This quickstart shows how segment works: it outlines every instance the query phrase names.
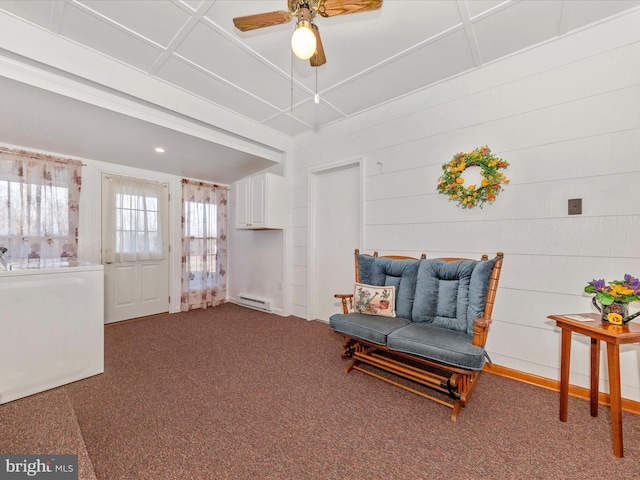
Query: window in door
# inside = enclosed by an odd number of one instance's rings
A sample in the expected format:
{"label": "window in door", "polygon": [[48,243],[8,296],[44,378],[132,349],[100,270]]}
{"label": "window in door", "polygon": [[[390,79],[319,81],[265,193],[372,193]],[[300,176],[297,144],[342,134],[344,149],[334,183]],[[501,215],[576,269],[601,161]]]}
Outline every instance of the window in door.
{"label": "window in door", "polygon": [[149,196],[145,191],[138,194],[124,193],[116,193],[116,222],[115,227],[116,239],[115,252],[130,256],[141,254],[150,257],[154,255],[161,255],[162,249],[161,235],[159,230],[158,211],[158,198],[154,196]]}
{"label": "window in door", "polygon": [[106,200],[113,203],[108,209],[108,214],[114,216],[104,224],[106,231],[105,258],[107,262],[116,262],[159,259],[163,258],[163,244],[160,206],[165,187],[159,183],[111,175],[108,179],[108,186],[111,193]]}

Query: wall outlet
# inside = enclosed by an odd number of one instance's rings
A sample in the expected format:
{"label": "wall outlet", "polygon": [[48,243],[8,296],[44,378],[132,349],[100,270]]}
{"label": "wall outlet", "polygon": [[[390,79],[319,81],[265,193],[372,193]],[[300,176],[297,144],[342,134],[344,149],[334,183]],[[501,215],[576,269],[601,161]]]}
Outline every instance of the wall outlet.
{"label": "wall outlet", "polygon": [[577,215],[582,214],[582,199],[569,199],[568,202],[568,214],[571,215]]}

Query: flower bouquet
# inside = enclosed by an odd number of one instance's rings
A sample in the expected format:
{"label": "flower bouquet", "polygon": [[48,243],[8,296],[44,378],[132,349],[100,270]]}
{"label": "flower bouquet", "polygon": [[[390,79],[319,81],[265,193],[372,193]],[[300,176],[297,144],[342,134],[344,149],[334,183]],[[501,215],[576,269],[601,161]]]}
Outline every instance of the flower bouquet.
{"label": "flower bouquet", "polygon": [[592,300],[595,307],[601,312],[603,322],[619,325],[625,324],[636,317],[640,316],[640,311],[629,316],[629,303],[640,300],[640,280],[628,274],[624,274],[624,280],[616,280],[612,281],[607,284],[603,279],[590,281],[584,289],[585,293],[595,294]]}

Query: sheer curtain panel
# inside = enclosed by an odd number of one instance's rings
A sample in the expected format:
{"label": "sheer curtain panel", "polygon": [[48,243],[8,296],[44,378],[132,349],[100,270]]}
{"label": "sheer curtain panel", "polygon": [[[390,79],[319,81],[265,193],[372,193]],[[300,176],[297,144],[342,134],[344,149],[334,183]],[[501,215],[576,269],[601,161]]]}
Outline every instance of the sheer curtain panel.
{"label": "sheer curtain panel", "polygon": [[104,224],[103,255],[106,263],[145,260],[157,260],[163,258],[162,215],[160,209],[163,204],[160,200],[165,193],[165,185],[157,182],[115,175],[107,175],[105,187],[110,191],[104,201],[110,203],[106,206],[107,220]]}
{"label": "sheer curtain panel", "polygon": [[8,259],[75,259],[77,255],[79,211],[82,163],[79,161],[23,151],[0,148],[0,247],[6,247],[7,251],[4,256]]}
{"label": "sheer curtain panel", "polygon": [[227,208],[228,188],[202,182],[196,182],[182,179],[182,274],[181,311],[220,305],[226,301],[227,237]]}

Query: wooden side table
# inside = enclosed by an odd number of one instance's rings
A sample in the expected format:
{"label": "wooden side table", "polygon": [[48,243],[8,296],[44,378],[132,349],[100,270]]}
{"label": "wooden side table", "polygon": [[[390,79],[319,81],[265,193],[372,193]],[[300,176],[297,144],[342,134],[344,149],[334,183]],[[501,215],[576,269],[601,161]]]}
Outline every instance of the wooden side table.
{"label": "wooden side table", "polygon": [[[611,423],[612,429],[613,450],[615,457],[623,457],[623,443],[620,376],[620,363],[619,348],[620,344],[636,343],[640,342],[640,325],[632,322],[624,326],[604,324],[599,314],[587,313],[575,314],[551,315],[547,317],[556,321],[556,325],[562,330],[560,397],[560,410],[559,417],[562,422],[567,422],[570,364],[571,336],[574,332],[590,337],[590,402],[591,416],[596,417],[598,412],[600,341],[606,342],[610,392]],[[581,321],[574,318],[589,318],[589,321]]]}

